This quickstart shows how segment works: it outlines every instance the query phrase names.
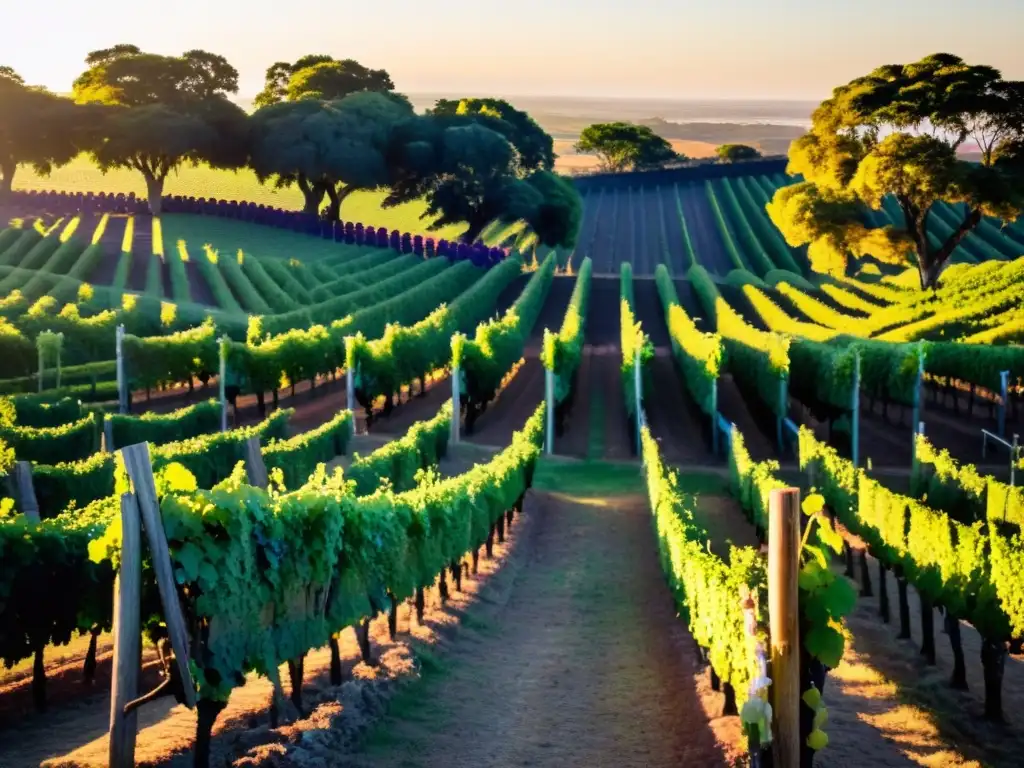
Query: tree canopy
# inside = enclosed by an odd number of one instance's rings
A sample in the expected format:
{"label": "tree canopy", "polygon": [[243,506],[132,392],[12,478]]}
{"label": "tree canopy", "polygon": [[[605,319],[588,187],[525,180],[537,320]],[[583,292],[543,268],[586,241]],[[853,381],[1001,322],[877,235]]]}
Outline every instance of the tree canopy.
{"label": "tree canopy", "polygon": [[[849,256],[871,255],[883,262],[917,266],[923,288],[933,287],[960,241],[988,215],[1011,222],[1021,214],[1024,200],[1024,83],[1004,81],[996,68],[969,64],[951,54],[935,54],[910,65],[886,65],[839,88],[813,112],[811,130],[791,146],[788,173],[803,175],[805,181],[779,190],[767,210],[791,246],[808,245],[808,255],[815,270],[834,273],[845,271]],[[933,205],[940,202],[963,204],[958,225],[950,232],[929,227]],[[869,211],[880,211],[884,197],[894,195],[902,220],[874,227]],[[969,139],[977,146],[981,162],[971,162],[957,154]]]}
{"label": "tree canopy", "polygon": [[4,66],[0,68],[0,195],[10,192],[15,173],[19,165],[31,165],[37,173],[46,175],[55,167],[68,163],[79,153],[84,134],[78,129],[79,121],[75,119],[74,106],[69,100],[57,96],[41,88],[26,86],[23,80],[12,68]]}
{"label": "tree canopy", "polygon": [[[424,197],[428,205],[423,217],[433,219],[430,229],[437,229],[449,224],[466,222],[468,226],[462,238],[469,243],[474,241],[491,221],[511,222],[524,221],[542,244],[570,247],[575,241],[579,226],[581,202],[573,185],[545,168],[548,158],[543,151],[533,153],[536,165],[531,167],[524,164],[524,159],[532,155],[517,148],[515,140],[526,146],[523,136],[534,131],[529,125],[517,135],[491,127],[492,116],[472,111],[443,108],[405,122],[394,134],[388,161],[392,176],[390,193],[383,204],[388,207]],[[531,145],[543,147],[545,141],[534,137]]]}
{"label": "tree canopy", "polygon": [[261,181],[271,180],[279,187],[296,184],[304,194],[306,213],[316,214],[325,195],[329,200],[328,218],[337,220],[342,202],[348,194],[359,189],[371,189],[388,184],[390,176],[387,161],[388,144],[395,127],[414,116],[412,106],[403,95],[391,93],[356,92],[334,101],[308,99],[292,102],[284,101],[260,108],[250,118],[251,165]]}
{"label": "tree canopy", "polygon": [[585,154],[597,154],[602,170],[613,172],[656,169],[668,163],[687,159],[673,150],[670,143],[653,132],[652,128],[623,122],[593,124],[585,128],[575,146],[576,151]]}
{"label": "tree canopy", "polygon": [[553,170],[555,158],[553,140],[529,114],[517,109],[505,100],[492,98],[466,98],[459,100],[439,99],[428,115],[449,117],[462,116],[501,134],[512,146],[516,152],[515,163],[518,173],[524,175],[537,170]]}
{"label": "tree canopy", "polygon": [[716,147],[716,154],[721,162],[730,163],[739,161],[756,159],[762,156],[760,152],[755,148],[748,145],[740,144],[725,144]]}
{"label": "tree canopy", "polygon": [[74,97],[78,103],[92,105],[92,118],[97,134],[91,151],[102,170],[123,166],[141,172],[146,180],[151,212],[158,215],[165,180],[168,174],[185,163],[206,163],[215,167],[238,167],[246,162],[246,114],[227,97],[238,91],[238,73],[222,56],[199,50],[189,51],[178,57],[146,53],[132,45],[119,45],[112,48],[92,52],[86,58],[87,70],[74,82]]}
{"label": "tree canopy", "polygon": [[328,55],[312,54],[302,57],[293,63],[277,62],[266,71],[264,88],[255,99],[255,106],[259,108],[286,101],[296,101],[307,99],[334,101],[362,91],[389,92],[395,90],[390,75],[384,70],[369,69],[353,59],[337,60]]}

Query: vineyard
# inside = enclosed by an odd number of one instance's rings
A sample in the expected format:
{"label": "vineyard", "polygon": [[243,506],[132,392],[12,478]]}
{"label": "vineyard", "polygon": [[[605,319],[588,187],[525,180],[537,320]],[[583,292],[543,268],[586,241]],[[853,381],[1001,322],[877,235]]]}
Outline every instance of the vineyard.
{"label": "vineyard", "polygon": [[[764,208],[790,177],[761,171],[638,186],[587,185],[576,249],[520,248],[513,228],[489,227],[474,245],[375,225],[369,205],[363,222],[325,220],[246,201],[167,196],[156,218],[131,194],[14,192],[0,210],[0,470],[8,476],[0,520],[0,765],[173,765],[330,765],[337,754],[357,765],[449,765],[449,755],[498,766],[481,731],[492,726],[510,734],[506,750],[541,764],[582,765],[647,751],[652,765],[764,758],[788,713],[770,706],[785,675],[765,665],[782,631],[771,616],[773,559],[786,538],[779,499],[789,498],[795,561],[792,670],[799,685],[797,762],[903,765],[941,752],[955,765],[1012,765],[1024,743],[1016,704],[1024,701],[1021,508],[1017,435],[1022,430],[1024,226],[984,223],[961,242],[936,291],[919,293],[898,273],[865,260],[846,278],[812,273],[805,250],[789,247]],[[593,730],[578,744],[537,742],[545,728],[573,729],[607,711],[609,697],[648,724],[613,744]],[[871,706],[901,708],[899,726],[860,716]],[[870,705],[858,698],[871,674],[887,680]],[[954,210],[936,210],[938,227],[950,227]],[[42,737],[57,722],[61,738]]]}

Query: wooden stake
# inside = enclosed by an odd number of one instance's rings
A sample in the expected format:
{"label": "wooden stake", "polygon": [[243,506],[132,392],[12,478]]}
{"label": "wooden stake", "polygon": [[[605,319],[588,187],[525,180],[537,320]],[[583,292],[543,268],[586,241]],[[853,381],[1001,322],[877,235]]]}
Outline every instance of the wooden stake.
{"label": "wooden stake", "polygon": [[771,491],[769,508],[768,565],[768,593],[771,647],[770,654],[772,684],[770,691],[776,731],[773,743],[774,764],[780,768],[792,768],[800,764],[800,656],[798,619],[799,611],[798,585],[800,536],[800,492],[796,487]]}
{"label": "wooden stake", "polygon": [[172,647],[183,685],[185,704],[190,708],[194,708],[196,703],[195,689],[189,666],[189,638],[181,610],[166,538],[157,499],[148,443],[141,443],[120,449],[125,466],[132,483],[145,529]]}
{"label": "wooden stake", "polygon": [[137,697],[140,661],[141,563],[141,524],[138,505],[133,494],[126,493],[121,496],[122,546],[120,568],[114,583],[114,649],[109,741],[109,768],[129,768],[133,767],[137,730],[137,712],[124,713],[125,705]]}
{"label": "wooden stake", "polygon": [[247,439],[245,446],[245,464],[250,486],[266,489],[269,485],[269,479],[267,470],[262,456],[261,449],[258,437],[254,436]]}
{"label": "wooden stake", "polygon": [[15,479],[20,507],[26,518],[36,523],[40,520],[39,508],[33,485],[31,464],[27,461],[18,461],[15,466]]}

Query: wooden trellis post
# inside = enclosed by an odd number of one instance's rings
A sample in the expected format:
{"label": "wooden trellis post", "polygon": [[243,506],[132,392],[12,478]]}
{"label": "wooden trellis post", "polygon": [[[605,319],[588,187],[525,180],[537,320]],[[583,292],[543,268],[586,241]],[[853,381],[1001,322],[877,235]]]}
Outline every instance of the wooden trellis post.
{"label": "wooden trellis post", "polygon": [[264,462],[258,437],[254,436],[247,439],[245,445],[245,463],[249,484],[255,487],[266,489],[269,485],[269,475]]}
{"label": "wooden trellis post", "polygon": [[22,512],[28,519],[36,522],[40,521],[40,513],[33,483],[31,463],[26,461],[18,461],[15,466],[14,475],[19,504]]}
{"label": "wooden trellis post", "polygon": [[769,502],[768,567],[768,592],[770,629],[771,701],[775,725],[774,752],[774,765],[780,768],[796,768],[800,763],[800,707],[801,701],[800,678],[799,601],[798,590],[800,536],[800,491],[796,488],[771,490]]}
{"label": "wooden trellis post", "polygon": [[135,700],[140,664],[140,638],[142,537],[140,527],[144,528],[172,648],[186,706],[195,708],[196,694],[189,666],[189,638],[181,610],[170,557],[157,499],[148,442],[122,448],[122,457],[134,491],[123,495],[121,501],[122,535],[121,567],[115,585],[114,599],[115,633],[109,751],[110,768],[127,768],[134,765],[134,751],[137,734],[136,707],[152,699],[150,694]]}
{"label": "wooden trellis post", "polygon": [[134,710],[126,713],[125,706],[137,697],[141,647],[140,629],[141,593],[141,532],[139,511],[134,494],[126,493],[121,496],[122,547],[121,561],[114,587],[114,673],[112,682],[109,741],[109,767],[114,768],[133,766],[137,731],[137,714]]}

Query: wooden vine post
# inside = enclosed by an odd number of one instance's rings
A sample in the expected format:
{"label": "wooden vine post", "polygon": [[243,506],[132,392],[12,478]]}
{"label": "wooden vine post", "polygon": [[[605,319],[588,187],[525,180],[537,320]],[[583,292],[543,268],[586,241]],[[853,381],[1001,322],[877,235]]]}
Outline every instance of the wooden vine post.
{"label": "wooden vine post", "polygon": [[109,768],[127,768],[134,765],[134,752],[137,733],[135,709],[165,692],[170,693],[170,677],[149,694],[136,698],[141,657],[140,638],[142,537],[141,530],[145,530],[147,545],[150,553],[184,702],[190,708],[196,707],[196,693],[189,666],[189,637],[181,610],[165,533],[156,494],[148,442],[122,448],[122,457],[134,491],[121,497],[122,544],[121,565],[114,587],[114,649],[109,748]]}
{"label": "wooden vine post", "polygon": [[711,424],[712,453],[716,458],[719,454],[718,405],[718,380],[716,377],[712,385],[710,414]]}
{"label": "wooden vine post", "polygon": [[451,340],[452,352],[451,376],[452,388],[452,413],[450,442],[457,445],[460,441],[461,397],[460,362],[462,349],[464,342],[460,334],[454,334]]}
{"label": "wooden vine post", "polygon": [[545,431],[544,454],[549,455],[553,454],[554,432],[555,390],[555,376],[554,371],[545,368]]}
{"label": "wooden vine post", "polygon": [[798,589],[800,539],[800,491],[796,488],[772,490],[769,503],[768,566],[768,591],[770,631],[771,699],[775,729],[773,744],[773,765],[779,768],[795,768],[800,765],[800,708],[801,702],[800,679],[799,600]]}
{"label": "wooden vine post", "polygon": [[136,711],[126,712],[126,705],[137,697],[141,648],[140,627],[141,593],[141,529],[138,505],[133,493],[125,493],[121,495],[122,549],[120,567],[115,579],[113,616],[114,674],[112,682],[109,742],[109,765],[114,768],[133,766],[137,728],[137,715]]}
{"label": "wooden vine post", "polygon": [[226,379],[227,367],[226,363],[227,347],[229,339],[225,334],[219,341],[218,347],[219,351],[219,368],[218,385],[221,416],[220,421],[220,432],[227,432],[227,420],[228,406],[226,396]]}
{"label": "wooden vine post", "polygon": [[37,498],[34,490],[31,463],[27,461],[19,461],[15,464],[14,476],[18,500],[21,511],[28,520],[35,522],[40,521],[40,513]]}
{"label": "wooden vine post", "polygon": [[855,350],[854,367],[854,381],[852,389],[851,416],[851,460],[855,468],[859,465],[860,427],[860,395],[861,363],[860,352]]}
{"label": "wooden vine post", "polygon": [[116,377],[118,393],[118,412],[125,415],[128,411],[128,406],[127,385],[124,361],[123,348],[123,340],[125,333],[125,329],[123,324],[116,326],[115,342],[116,364]]}
{"label": "wooden vine post", "polygon": [[266,490],[269,485],[269,476],[263,459],[259,439],[256,435],[245,440],[245,465],[249,484]]}

